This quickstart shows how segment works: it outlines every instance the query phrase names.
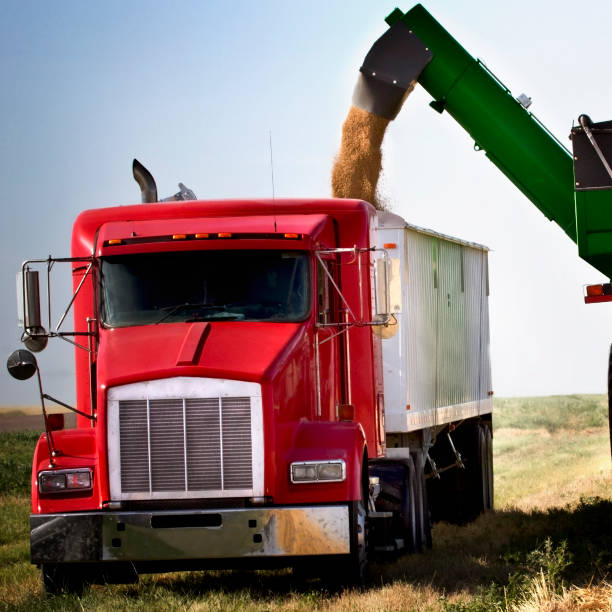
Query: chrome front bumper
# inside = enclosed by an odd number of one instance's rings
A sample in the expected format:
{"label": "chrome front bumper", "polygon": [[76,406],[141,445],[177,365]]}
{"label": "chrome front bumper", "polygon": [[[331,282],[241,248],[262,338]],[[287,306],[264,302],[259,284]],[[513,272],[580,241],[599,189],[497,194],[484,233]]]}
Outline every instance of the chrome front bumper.
{"label": "chrome front bumper", "polygon": [[181,511],[101,512],[31,515],[31,560],[33,564],[89,561],[168,561],[194,559],[220,559],[349,554],[350,550],[350,518],[348,505],[331,506]]}

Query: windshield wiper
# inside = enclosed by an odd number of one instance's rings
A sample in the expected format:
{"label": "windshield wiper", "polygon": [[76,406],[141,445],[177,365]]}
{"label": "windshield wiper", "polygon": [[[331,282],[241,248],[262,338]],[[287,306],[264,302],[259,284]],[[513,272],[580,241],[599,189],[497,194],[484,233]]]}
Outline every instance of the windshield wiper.
{"label": "windshield wiper", "polygon": [[172,306],[165,307],[160,310],[164,311],[168,310],[160,319],[155,322],[156,325],[163,322],[171,316],[184,309],[214,309],[225,310],[227,305],[216,305],[201,303],[191,303],[187,302],[185,303],[179,304]]}

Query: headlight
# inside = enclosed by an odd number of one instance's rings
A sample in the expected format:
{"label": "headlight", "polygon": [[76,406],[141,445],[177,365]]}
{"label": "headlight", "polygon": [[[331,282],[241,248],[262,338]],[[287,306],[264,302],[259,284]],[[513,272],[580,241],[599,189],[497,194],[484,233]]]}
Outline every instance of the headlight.
{"label": "headlight", "polygon": [[39,473],[38,481],[40,493],[58,493],[87,490],[92,488],[92,470],[88,468],[82,469],[44,471]]}
{"label": "headlight", "polygon": [[322,481],[327,482],[338,482],[346,480],[346,466],[344,460],[340,460],[295,462],[290,465],[291,479],[291,483],[302,483]]}

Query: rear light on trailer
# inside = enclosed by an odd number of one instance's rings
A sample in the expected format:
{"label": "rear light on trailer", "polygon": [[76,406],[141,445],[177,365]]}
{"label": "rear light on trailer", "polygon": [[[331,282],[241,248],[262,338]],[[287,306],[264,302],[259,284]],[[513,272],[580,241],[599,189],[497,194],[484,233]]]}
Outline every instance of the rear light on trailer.
{"label": "rear light on trailer", "polygon": [[344,460],[340,460],[295,462],[291,464],[290,469],[291,482],[296,484],[318,482],[340,482],[346,480],[346,465]]}
{"label": "rear light on trailer", "polygon": [[89,468],[80,469],[66,470],[52,470],[40,472],[38,478],[39,491],[41,494],[74,492],[77,491],[84,491],[92,489],[92,470]]}
{"label": "rear light on trailer", "polygon": [[612,283],[600,283],[602,284],[588,285],[585,289],[585,303],[594,303],[612,301]]}

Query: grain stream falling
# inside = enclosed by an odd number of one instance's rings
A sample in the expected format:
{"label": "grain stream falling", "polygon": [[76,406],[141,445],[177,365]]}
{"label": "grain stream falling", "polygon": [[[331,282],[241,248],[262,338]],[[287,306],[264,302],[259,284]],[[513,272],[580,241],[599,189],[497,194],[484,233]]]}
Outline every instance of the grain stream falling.
{"label": "grain stream falling", "polygon": [[334,165],[332,173],[332,193],[333,197],[361,199],[369,202],[382,211],[384,207],[377,192],[377,186],[382,167],[382,156],[381,147],[383,139],[389,120],[352,106],[342,128],[342,135],[341,148]]}

